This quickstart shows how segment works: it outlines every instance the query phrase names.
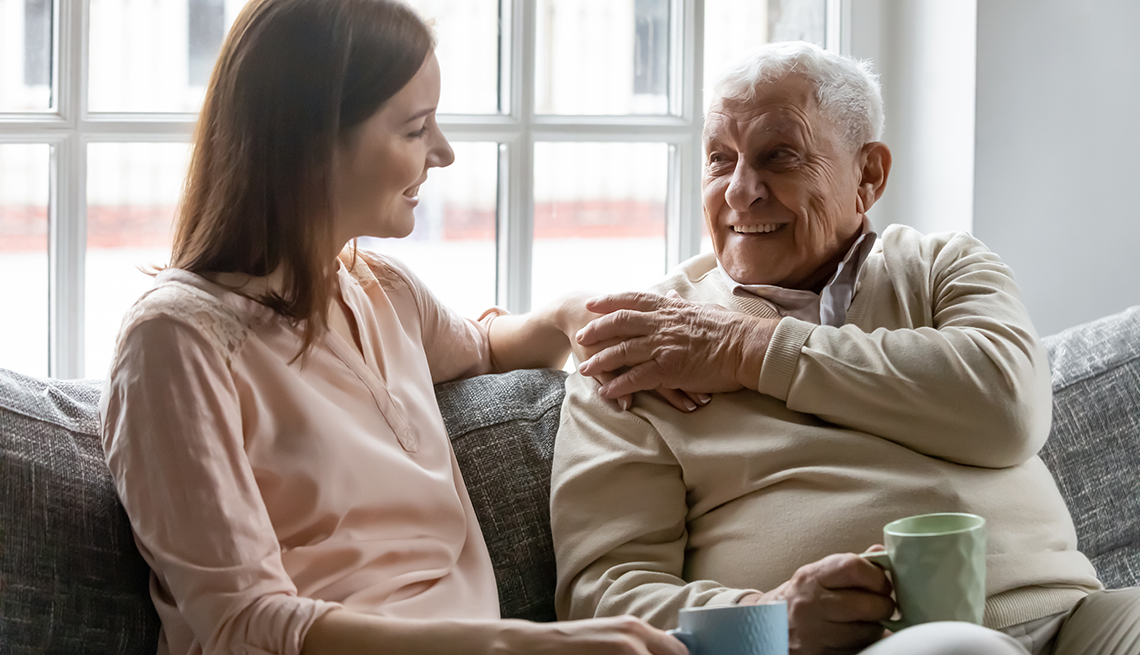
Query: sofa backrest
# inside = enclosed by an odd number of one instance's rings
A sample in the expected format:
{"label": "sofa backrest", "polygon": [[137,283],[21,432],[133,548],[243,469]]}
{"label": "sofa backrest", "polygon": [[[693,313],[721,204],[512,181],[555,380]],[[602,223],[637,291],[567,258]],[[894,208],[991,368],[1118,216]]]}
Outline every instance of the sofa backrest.
{"label": "sofa backrest", "polygon": [[1053,425],[1041,457],[1052,471],[1074,521],[1081,550],[1090,558],[1106,587],[1115,588],[1140,585],[1140,306],[1043,339],[1050,358],[1053,390]]}
{"label": "sofa backrest", "polygon": [[160,623],[148,593],[149,569],[135,547],[129,522],[116,496],[98,435],[98,406],[101,384],[97,381],[37,380],[0,369],[0,654],[21,655],[48,653],[117,653],[154,655]]}
{"label": "sofa backrest", "polygon": [[[137,550],[102,457],[96,416],[100,381],[41,380],[0,370],[0,652],[12,655],[39,653],[154,653],[159,623],[148,596],[148,570]],[[1053,370],[1054,428],[1041,456],[1055,475],[1075,521],[1081,549],[1089,555],[1108,588],[1140,585],[1140,307],[1045,339]],[[554,560],[549,528],[549,474],[563,391],[564,373],[552,371],[518,371],[437,386],[437,398],[489,549],[498,581],[502,616],[542,621],[553,620]]]}

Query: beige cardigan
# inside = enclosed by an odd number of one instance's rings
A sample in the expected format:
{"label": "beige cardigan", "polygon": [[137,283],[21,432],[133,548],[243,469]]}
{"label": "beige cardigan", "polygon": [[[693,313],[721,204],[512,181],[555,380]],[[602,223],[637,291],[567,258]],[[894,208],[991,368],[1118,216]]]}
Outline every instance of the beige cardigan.
{"label": "beige cardigan", "polygon": [[[968,234],[922,235],[907,227],[891,226],[869,256],[843,328],[820,326],[790,317],[781,319],[762,366],[759,390],[716,395],[709,406],[686,416],[652,396],[639,393],[629,413],[599,399],[594,381],[574,375],[568,381],[554,461],[552,485],[552,527],[558,566],[557,608],[561,619],[634,613],[661,627],[673,627],[680,607],[732,603],[751,590],[770,590],[790,578],[797,568],[835,552],[859,552],[881,541],[881,527],[893,519],[926,512],[966,511],[987,517],[989,534],[985,625],[1000,628],[1063,611],[1100,585],[1087,558],[1077,551],[1074,527],[1049,471],[1036,454],[1048,436],[1051,416],[1049,368],[1008,267]],[[776,317],[776,310],[764,300],[731,296],[710,254],[691,259],[653,289],[660,293],[673,289],[686,299],[719,304],[755,316]]]}

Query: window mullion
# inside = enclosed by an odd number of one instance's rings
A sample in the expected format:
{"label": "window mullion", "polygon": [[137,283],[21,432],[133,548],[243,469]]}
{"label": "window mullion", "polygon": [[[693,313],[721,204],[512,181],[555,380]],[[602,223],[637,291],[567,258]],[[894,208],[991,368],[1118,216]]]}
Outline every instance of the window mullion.
{"label": "window mullion", "polygon": [[825,37],[826,49],[845,55],[850,55],[851,27],[851,22],[850,18],[852,9],[850,0],[827,0],[825,11]]}
{"label": "window mullion", "polygon": [[49,347],[50,375],[60,378],[83,377],[83,334],[85,243],[85,178],[84,144],[77,128],[83,112],[83,78],[86,68],[85,2],[59,0],[55,5],[58,14],[56,61],[58,102],[57,108],[64,125],[65,136],[53,145],[49,208],[50,239],[49,254],[50,270]]}
{"label": "window mullion", "polygon": [[500,197],[506,204],[506,211],[499,211],[498,268],[499,285],[496,302],[513,312],[524,312],[530,310],[533,227],[533,138],[531,127],[534,116],[533,82],[534,78],[536,49],[535,26],[535,3],[531,0],[511,0],[511,72],[510,77],[511,115],[517,119],[521,128],[517,137],[506,143],[506,160],[500,168],[500,175],[506,174],[506,184],[499,187],[504,192]]}
{"label": "window mullion", "polygon": [[673,14],[681,19],[680,42],[675,44],[680,55],[679,87],[682,105],[681,113],[687,124],[687,138],[680,140],[671,150],[667,224],[666,265],[670,268],[699,253],[703,218],[700,189],[701,134],[703,123],[703,86],[704,0],[689,0],[681,3],[681,9]]}

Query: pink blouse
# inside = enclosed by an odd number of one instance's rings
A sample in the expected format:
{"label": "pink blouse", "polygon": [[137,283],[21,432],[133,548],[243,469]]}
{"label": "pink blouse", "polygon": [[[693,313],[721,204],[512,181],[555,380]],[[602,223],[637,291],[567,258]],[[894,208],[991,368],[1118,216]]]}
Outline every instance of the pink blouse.
{"label": "pink blouse", "polygon": [[165,270],[125,317],[102,405],[104,451],[141,552],[152,569],[151,594],[163,624],[159,653],[298,653],[309,626],[336,606],[388,617],[498,619],[497,589],[488,554],[437,406],[432,383],[489,372],[491,367],[487,328],[447,310],[402,264],[364,251],[354,262],[344,254],[338,282],[359,332],[364,354],[331,330],[318,338],[305,358],[293,361],[301,343],[300,332],[263,305],[183,270]]}

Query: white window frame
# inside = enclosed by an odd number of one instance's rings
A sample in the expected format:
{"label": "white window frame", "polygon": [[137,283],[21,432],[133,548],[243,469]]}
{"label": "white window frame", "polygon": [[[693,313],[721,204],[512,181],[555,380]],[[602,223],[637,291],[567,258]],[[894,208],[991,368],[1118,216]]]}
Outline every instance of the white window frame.
{"label": "white window frame", "polygon": [[[678,59],[670,64],[670,116],[569,116],[536,114],[531,84],[536,60],[536,5],[534,0],[503,0],[502,60],[509,63],[500,101],[510,111],[496,115],[441,115],[438,121],[451,141],[499,142],[497,277],[496,302],[514,313],[530,310],[533,231],[533,164],[535,142],[648,142],[669,144],[666,210],[666,267],[670,267],[700,252],[702,214],[700,188],[704,23],[704,0],[675,0],[671,1],[670,54]],[[90,113],[87,107],[89,1],[85,0],[53,0],[55,49],[52,77],[56,111],[43,113],[0,113],[0,143],[37,143],[51,146],[49,198],[49,374],[55,378],[75,378],[94,373],[83,370],[84,350],[87,147],[91,143],[189,142],[197,115],[192,113]],[[850,0],[827,0],[826,47],[844,52],[849,45]]]}

